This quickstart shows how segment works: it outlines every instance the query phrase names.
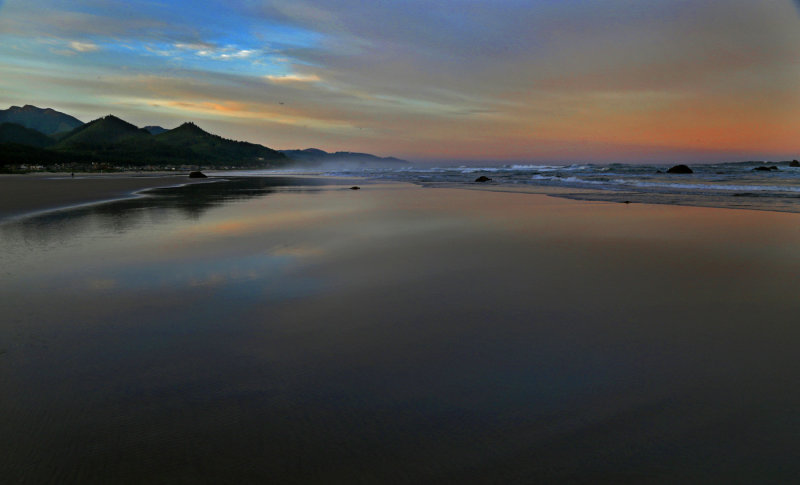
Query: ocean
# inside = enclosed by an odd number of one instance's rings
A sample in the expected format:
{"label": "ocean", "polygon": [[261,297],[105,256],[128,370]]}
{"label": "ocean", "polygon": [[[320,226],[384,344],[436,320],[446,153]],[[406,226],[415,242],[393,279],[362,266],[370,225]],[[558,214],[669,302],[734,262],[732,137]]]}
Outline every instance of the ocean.
{"label": "ocean", "polygon": [[[474,166],[463,165],[445,166],[412,166],[373,168],[353,167],[340,167],[325,169],[311,169],[306,172],[335,176],[358,176],[381,181],[401,181],[430,186],[452,186],[477,185],[473,180],[482,175],[491,178],[490,182],[480,184],[483,189],[543,192],[556,196],[579,200],[679,205],[791,212],[800,212],[800,167],[792,167],[790,161],[771,163],[754,161],[748,162],[691,165],[693,174],[667,174],[668,165],[624,164],[573,164],[569,165],[517,164]],[[268,171],[246,172],[251,175],[259,173],[274,174],[286,171]],[[772,170],[755,170],[773,166],[777,168]],[[291,173],[304,172],[292,168]]]}

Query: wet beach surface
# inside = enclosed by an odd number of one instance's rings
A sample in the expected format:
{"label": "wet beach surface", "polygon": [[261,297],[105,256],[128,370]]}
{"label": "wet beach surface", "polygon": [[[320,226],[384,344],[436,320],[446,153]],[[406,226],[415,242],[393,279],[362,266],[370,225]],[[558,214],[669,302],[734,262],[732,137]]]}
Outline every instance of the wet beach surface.
{"label": "wet beach surface", "polygon": [[146,197],[52,213],[0,224],[3,317],[0,332],[0,470],[7,483],[534,483],[770,483],[791,481],[800,471],[795,454],[800,447],[798,337],[800,254],[800,215],[771,212],[577,201],[527,194],[424,188],[403,184],[370,184],[351,192],[348,181],[294,178],[225,182],[151,191]]}

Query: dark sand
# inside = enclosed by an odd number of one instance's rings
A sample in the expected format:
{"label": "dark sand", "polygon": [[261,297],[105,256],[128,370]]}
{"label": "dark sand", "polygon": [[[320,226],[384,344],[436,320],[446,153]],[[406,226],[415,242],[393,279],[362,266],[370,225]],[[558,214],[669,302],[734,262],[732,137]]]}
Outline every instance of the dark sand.
{"label": "dark sand", "polygon": [[129,197],[136,192],[151,188],[173,186],[201,181],[205,179],[189,179],[187,174],[176,175],[172,174],[142,175],[121,174],[105,175],[93,175],[79,174],[72,178],[69,174],[36,174],[34,175],[0,175],[0,220],[35,212]]}
{"label": "dark sand", "polygon": [[800,385],[797,345],[800,340],[800,215],[718,209],[580,202],[537,195],[379,185],[353,191],[341,186],[300,186],[256,192],[237,189],[223,198],[196,192],[222,183],[176,189],[193,194],[106,204],[0,224],[0,293],[4,297],[0,347],[0,481],[12,483],[792,483],[800,475]]}

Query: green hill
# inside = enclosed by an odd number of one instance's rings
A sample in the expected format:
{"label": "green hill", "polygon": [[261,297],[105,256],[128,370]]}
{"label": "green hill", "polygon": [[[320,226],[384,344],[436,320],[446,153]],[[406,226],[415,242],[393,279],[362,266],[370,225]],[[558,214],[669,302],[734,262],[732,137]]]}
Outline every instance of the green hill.
{"label": "green hill", "polygon": [[[255,168],[265,168],[289,165],[292,161],[283,153],[258,144],[227,139],[207,132],[190,122],[169,131],[157,126],[138,127],[113,115],[108,115],[85,124],[79,122],[69,131],[48,136],[18,124],[0,124],[0,157],[4,165],[41,165],[72,164],[84,167],[132,167],[183,166]],[[49,109],[45,110],[29,106],[23,108],[13,107],[8,110],[0,111],[0,115],[26,113],[37,115],[46,112],[48,116],[67,116]]]}
{"label": "green hill", "polygon": [[156,125],[140,128],[113,115],[108,115],[85,124],[73,117],[49,108],[42,109],[31,105],[15,106],[0,111],[0,161],[7,165],[39,165],[72,164],[85,167],[123,167],[194,166],[224,168],[265,168],[286,166],[295,163],[306,165],[319,165],[330,163],[359,166],[358,167],[408,163],[392,157],[380,157],[364,153],[344,152],[329,153],[316,149],[277,151],[259,144],[228,139],[206,132],[190,121],[170,131]]}
{"label": "green hill", "polygon": [[257,167],[287,164],[288,160],[284,155],[261,145],[230,140],[206,132],[192,123],[186,123],[172,130],[153,135],[146,129],[138,127],[112,115],[108,115],[81,126],[62,136],[52,149],[60,153],[78,155],[87,161],[138,166],[151,165],[187,165]]}
{"label": "green hill", "polygon": [[187,122],[178,127],[154,136],[155,140],[171,147],[190,150],[198,156],[198,163],[205,164],[235,164],[247,166],[262,166],[266,164],[287,164],[288,160],[282,153],[260,145],[247,142],[231,140],[206,132],[193,123]]}
{"label": "green hill", "polygon": [[46,135],[36,130],[27,128],[17,123],[0,123],[0,143],[11,143],[41,148],[49,146],[53,144],[54,140]]}
{"label": "green hill", "polygon": [[69,147],[86,148],[98,147],[112,145],[122,141],[136,139],[141,140],[152,137],[147,131],[140,129],[134,125],[112,115],[109,115],[92,121],[74,129],[61,137],[55,148],[60,149]]}
{"label": "green hill", "polygon": [[194,158],[194,154],[189,150],[173,147],[157,142],[149,132],[112,115],[108,115],[81,126],[62,137],[53,149],[61,153],[79,155],[88,161],[139,166],[165,164],[185,164]]}

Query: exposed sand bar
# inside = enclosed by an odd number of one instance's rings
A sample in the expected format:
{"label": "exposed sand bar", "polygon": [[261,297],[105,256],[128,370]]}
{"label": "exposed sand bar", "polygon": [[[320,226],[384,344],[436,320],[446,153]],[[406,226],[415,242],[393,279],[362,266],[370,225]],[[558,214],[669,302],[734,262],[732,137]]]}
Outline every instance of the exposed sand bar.
{"label": "exposed sand bar", "polygon": [[151,188],[172,186],[204,180],[205,179],[189,179],[186,174],[177,175],[169,174],[145,175],[118,174],[110,175],[80,175],[73,178],[68,174],[44,175],[0,175],[0,220],[36,212],[83,204],[125,198],[139,191]]}

